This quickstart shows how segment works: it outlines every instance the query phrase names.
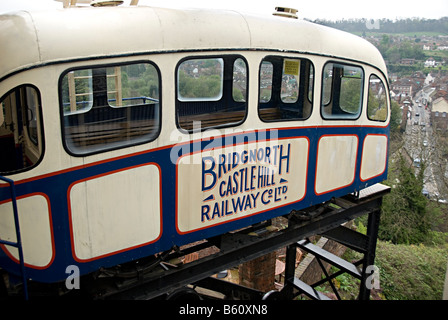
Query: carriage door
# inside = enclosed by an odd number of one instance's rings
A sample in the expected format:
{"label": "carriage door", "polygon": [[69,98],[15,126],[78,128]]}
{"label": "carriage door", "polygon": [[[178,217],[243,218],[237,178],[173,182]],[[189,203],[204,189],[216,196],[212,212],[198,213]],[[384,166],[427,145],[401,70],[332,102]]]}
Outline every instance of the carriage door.
{"label": "carriage door", "polygon": [[23,85],[12,90],[0,99],[0,174],[4,174],[13,173],[27,169],[37,164],[41,157],[43,148],[43,140],[40,128],[40,121],[41,117],[40,112],[40,98],[37,89],[29,85]]}

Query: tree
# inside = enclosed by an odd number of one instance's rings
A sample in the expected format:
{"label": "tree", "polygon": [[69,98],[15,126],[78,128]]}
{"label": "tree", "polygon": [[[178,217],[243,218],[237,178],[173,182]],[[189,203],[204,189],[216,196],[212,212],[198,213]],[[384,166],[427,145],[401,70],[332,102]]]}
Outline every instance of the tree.
{"label": "tree", "polygon": [[391,133],[394,134],[400,131],[400,125],[402,118],[402,109],[401,111],[400,106],[396,101],[392,100],[391,101],[391,112],[390,125]]}
{"label": "tree", "polygon": [[390,37],[388,35],[384,34],[383,34],[378,48],[384,57],[387,51],[390,47],[391,43]]}
{"label": "tree", "polygon": [[396,163],[396,167],[391,170],[388,184],[392,184],[391,193],[384,198],[382,210],[383,210],[379,232],[379,238],[397,244],[413,244],[425,242],[428,239],[431,228],[431,218],[432,213],[428,208],[428,199],[422,194],[423,186],[423,174],[425,167],[424,161],[417,175],[416,176],[411,165],[407,164],[404,158],[400,156],[399,160]]}
{"label": "tree", "polygon": [[349,112],[357,113],[360,107],[361,97],[361,88],[362,82],[360,77],[343,77],[342,80],[339,105],[344,111]]}

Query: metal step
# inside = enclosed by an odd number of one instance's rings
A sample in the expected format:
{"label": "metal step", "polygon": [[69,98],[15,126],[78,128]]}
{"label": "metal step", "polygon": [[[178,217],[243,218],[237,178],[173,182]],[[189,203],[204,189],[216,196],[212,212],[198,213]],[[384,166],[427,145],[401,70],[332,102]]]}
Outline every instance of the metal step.
{"label": "metal step", "polygon": [[361,273],[354,264],[350,263],[335,255],[313,244],[307,240],[301,240],[297,242],[298,247],[314,255],[346,272],[359,279],[363,278],[362,277]]}

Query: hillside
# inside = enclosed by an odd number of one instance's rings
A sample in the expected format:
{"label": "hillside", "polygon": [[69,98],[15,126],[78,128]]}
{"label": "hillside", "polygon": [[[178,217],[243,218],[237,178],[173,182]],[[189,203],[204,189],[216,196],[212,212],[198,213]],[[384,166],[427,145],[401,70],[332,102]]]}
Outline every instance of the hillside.
{"label": "hillside", "polygon": [[448,17],[444,17],[440,19],[422,19],[418,18],[397,20],[383,19],[376,20],[364,19],[352,19],[335,21],[323,20],[315,20],[313,22],[352,33],[360,34],[370,32],[384,34],[384,33],[391,34],[407,34],[418,35],[422,34],[439,35],[448,35]]}

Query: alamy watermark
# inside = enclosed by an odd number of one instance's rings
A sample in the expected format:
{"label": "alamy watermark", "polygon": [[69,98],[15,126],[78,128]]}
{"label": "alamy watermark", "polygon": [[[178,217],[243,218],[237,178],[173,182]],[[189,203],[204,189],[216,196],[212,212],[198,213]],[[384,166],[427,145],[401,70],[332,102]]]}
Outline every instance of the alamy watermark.
{"label": "alamy watermark", "polygon": [[366,20],[365,24],[367,29],[371,30],[376,29],[376,30],[380,29],[380,21],[377,19],[366,19]]}
{"label": "alamy watermark", "polygon": [[74,265],[68,265],[66,269],[65,274],[69,274],[65,282],[66,288],[69,290],[76,289],[80,289],[80,271],[78,266]]}
{"label": "alamy watermark", "polygon": [[[170,141],[176,144],[170,149],[170,159],[172,164],[177,164],[179,159],[186,155],[199,155],[205,150],[222,158],[222,151],[225,147],[226,154],[241,151],[247,143],[256,143],[259,149],[277,144],[279,139],[279,134],[277,129],[247,129],[243,130],[238,128],[215,129],[211,128],[203,130],[200,121],[193,121],[193,131],[188,134],[183,133],[177,130],[173,131],[170,136]],[[202,164],[203,159],[199,156],[187,158],[187,160],[183,159],[183,164]],[[232,157],[229,161],[236,161]],[[228,164],[233,162],[225,162]]]}
{"label": "alamy watermark", "polygon": [[366,280],[365,284],[367,289],[371,290],[372,289],[380,289],[380,279],[379,268],[374,265],[370,265],[366,267],[366,271],[364,272],[369,275],[366,279]]}

